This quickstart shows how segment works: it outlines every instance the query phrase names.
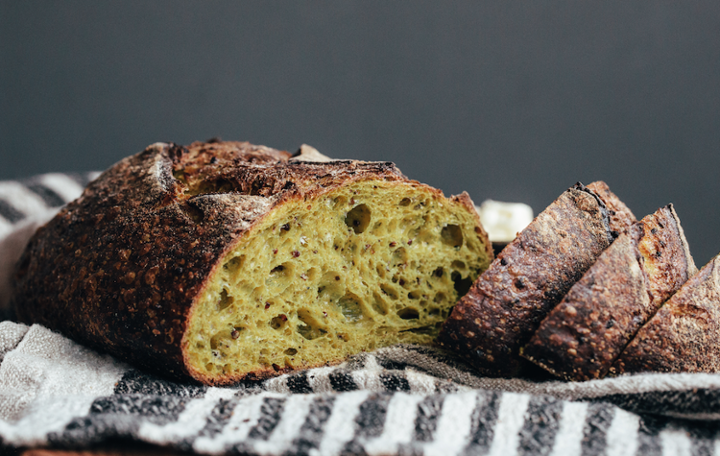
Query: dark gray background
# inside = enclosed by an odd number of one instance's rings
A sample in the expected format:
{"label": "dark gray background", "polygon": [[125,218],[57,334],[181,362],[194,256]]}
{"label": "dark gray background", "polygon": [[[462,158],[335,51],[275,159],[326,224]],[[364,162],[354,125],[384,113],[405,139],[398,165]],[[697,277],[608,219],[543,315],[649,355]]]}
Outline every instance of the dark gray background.
{"label": "dark gray background", "polygon": [[528,202],[537,213],[575,181],[604,180],[641,217],[670,202],[675,203],[699,267],[720,251],[720,182],[718,178],[720,127],[720,3],[612,1],[484,2],[184,2],[0,1],[0,179],[23,177],[42,172],[102,169],[158,140],[187,143],[212,137],[244,140],[293,151],[305,142],[334,157],[394,161],[409,176],[455,194],[466,189],[478,203],[487,198]]}

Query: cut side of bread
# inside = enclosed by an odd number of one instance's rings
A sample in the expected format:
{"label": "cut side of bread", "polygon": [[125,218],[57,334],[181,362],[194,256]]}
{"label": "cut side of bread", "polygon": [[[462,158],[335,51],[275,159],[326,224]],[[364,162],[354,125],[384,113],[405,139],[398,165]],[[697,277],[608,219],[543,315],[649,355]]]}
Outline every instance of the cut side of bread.
{"label": "cut side of bread", "polygon": [[[554,308],[571,287],[585,272],[634,218],[629,210],[612,194],[604,183],[598,182],[586,187],[579,183],[565,192],[547,208],[501,252],[489,268],[473,285],[469,292],[455,307],[449,319],[444,323],[439,340],[441,345],[464,356],[485,375],[500,376],[515,376],[521,369],[523,361],[519,356],[519,349],[526,344],[548,312]],[[592,187],[599,189],[600,193],[593,191]]]}
{"label": "cut side of bread", "polygon": [[298,156],[246,143],[195,143],[187,147],[159,143],[109,169],[32,239],[18,267],[14,304],[21,321],[46,325],[82,342],[160,373],[218,385],[263,378],[296,369],[339,363],[349,355],[399,342],[432,343],[449,311],[492,260],[491,246],[467,193],[447,199],[437,190],[406,178],[391,163],[331,161],[305,145]]}
{"label": "cut side of bread", "polygon": [[658,311],[652,319],[640,329],[613,365],[611,373],[616,374],[643,372],[696,372],[715,373],[720,372],[720,287],[720,255],[718,255],[685,283]]}
{"label": "cut side of bread", "polygon": [[622,233],[609,248],[602,253],[596,262],[570,290],[559,305],[551,311],[522,351],[522,356],[558,376],[570,380],[586,380],[604,377],[617,357],[637,331],[686,280],[697,272],[681,226],[672,205],[668,205],[634,224],[627,233]]}
{"label": "cut side of bread", "polygon": [[193,308],[183,340],[186,363],[196,377],[208,377],[238,372],[254,372],[321,365],[363,351],[401,342],[431,343],[458,296],[488,264],[486,247],[475,231],[477,221],[458,201],[445,200],[422,186],[371,179],[347,184],[327,194],[286,203],[276,207],[221,260],[221,265],[209,279],[206,288]]}

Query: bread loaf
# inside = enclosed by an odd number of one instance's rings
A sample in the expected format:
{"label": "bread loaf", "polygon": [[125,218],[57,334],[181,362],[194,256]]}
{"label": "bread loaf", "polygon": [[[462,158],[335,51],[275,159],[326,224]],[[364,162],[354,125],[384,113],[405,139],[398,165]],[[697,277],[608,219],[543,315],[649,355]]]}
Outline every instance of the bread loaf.
{"label": "bread loaf", "polygon": [[247,143],[194,143],[187,147],[157,142],[139,154],[123,160],[93,181],[82,195],[34,235],[18,266],[13,300],[18,318],[25,323],[40,323],[87,344],[157,372],[217,385],[263,378],[294,369],[337,363],[350,354],[400,342],[430,343],[455,302],[492,260],[492,250],[468,194],[445,198],[440,191],[406,178],[392,163],[329,160],[307,146],[299,156]]}
{"label": "bread loaf", "polygon": [[698,372],[715,373],[720,372],[720,297],[720,255],[718,255],[692,277],[665,303],[648,323],[642,327],[614,363],[611,372],[617,374],[640,372]]}
{"label": "bread loaf", "polygon": [[602,253],[594,264],[543,321],[528,343],[522,350],[522,355],[555,375],[571,380],[586,380],[604,377],[617,357],[637,331],[688,278],[697,272],[678,218],[672,206],[668,205],[645,217],[620,236]]}
{"label": "bread loaf", "polygon": [[526,344],[542,320],[610,244],[622,232],[635,217],[601,181],[586,187],[579,183],[566,191],[546,209],[502,251],[484,274],[475,282],[467,295],[455,306],[450,317],[443,325],[439,340],[441,345],[464,356],[484,374],[496,376],[512,376],[518,374],[522,366],[519,349]]}

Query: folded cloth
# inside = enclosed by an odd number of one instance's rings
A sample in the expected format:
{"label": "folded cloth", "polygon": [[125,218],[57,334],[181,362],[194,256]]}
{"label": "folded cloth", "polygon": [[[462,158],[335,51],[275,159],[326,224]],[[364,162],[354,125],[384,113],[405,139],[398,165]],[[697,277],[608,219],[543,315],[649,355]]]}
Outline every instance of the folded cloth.
{"label": "folded cloth", "polygon": [[7,317],[11,279],[12,267],[20,256],[27,242],[37,228],[52,218],[61,206],[79,197],[85,185],[100,173],[97,172],[67,174],[51,173],[40,175],[21,181],[0,181],[0,317]]}
{"label": "folded cloth", "polygon": [[[0,322],[0,438],[5,448],[30,447],[82,448],[118,438],[161,445],[202,454],[323,455],[356,454],[498,455],[633,454],[711,454],[720,448],[720,398],[720,374],[646,374],[583,382],[533,382],[521,379],[482,378],[450,354],[430,347],[401,345],[355,356],[341,365],[301,371],[262,381],[221,388],[174,382],[138,370],[111,357],[90,350],[42,326]],[[10,227],[0,237],[0,252],[8,252],[11,238],[14,248],[54,207],[31,186],[36,180],[0,184],[0,226]],[[33,192],[41,196],[17,199],[20,191]],[[16,202],[30,200],[43,203],[36,208]],[[14,259],[0,254],[0,264]],[[13,188],[13,195],[2,194],[5,188]],[[6,263],[0,271],[11,270]],[[68,201],[70,191],[61,200]]]}

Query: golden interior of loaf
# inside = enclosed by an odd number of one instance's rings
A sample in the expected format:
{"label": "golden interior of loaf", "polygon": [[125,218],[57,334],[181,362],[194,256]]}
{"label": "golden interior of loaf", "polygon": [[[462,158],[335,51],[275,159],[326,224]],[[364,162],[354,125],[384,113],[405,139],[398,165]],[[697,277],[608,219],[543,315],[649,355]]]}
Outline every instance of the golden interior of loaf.
{"label": "golden interior of loaf", "polygon": [[238,378],[247,373],[306,367],[338,362],[351,354],[397,343],[430,343],[458,299],[490,262],[483,242],[476,232],[476,218],[466,207],[416,183],[371,180],[352,183],[311,199],[287,202],[277,207],[228,254],[194,309],[183,341],[186,361],[195,374],[217,378]]}

